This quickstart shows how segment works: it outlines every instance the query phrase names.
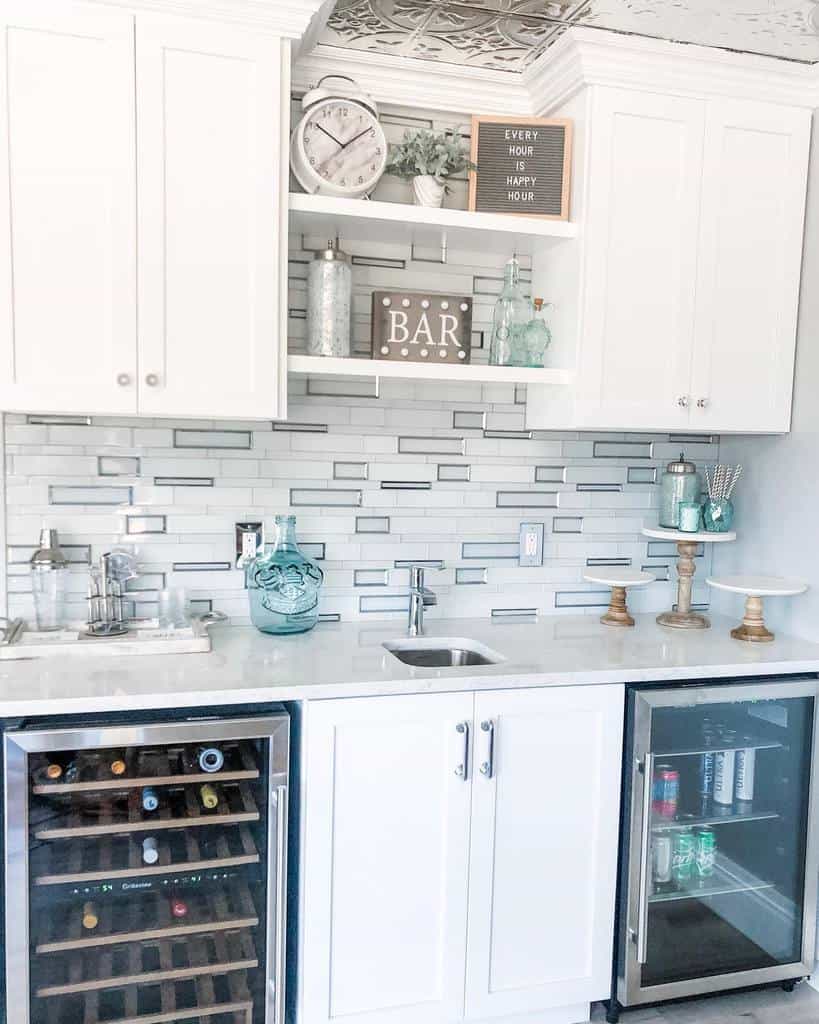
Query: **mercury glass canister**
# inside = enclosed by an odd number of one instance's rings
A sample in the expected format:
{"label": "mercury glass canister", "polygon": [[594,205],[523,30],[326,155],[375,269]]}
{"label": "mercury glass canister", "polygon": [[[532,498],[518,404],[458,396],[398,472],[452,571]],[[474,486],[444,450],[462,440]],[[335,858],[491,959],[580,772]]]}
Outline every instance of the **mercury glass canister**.
{"label": "mercury glass canister", "polygon": [[682,452],[679,459],[668,464],[661,478],[660,489],[659,523],[661,527],[680,529],[680,506],[684,503],[700,502],[702,486],[700,475],[694,463],[686,460]]}
{"label": "mercury glass canister", "polygon": [[351,353],[351,310],[352,274],[348,256],[339,250],[333,241],[328,241],[326,249],[316,253],[308,268],[307,337],[307,353],[312,356],[349,357]]}

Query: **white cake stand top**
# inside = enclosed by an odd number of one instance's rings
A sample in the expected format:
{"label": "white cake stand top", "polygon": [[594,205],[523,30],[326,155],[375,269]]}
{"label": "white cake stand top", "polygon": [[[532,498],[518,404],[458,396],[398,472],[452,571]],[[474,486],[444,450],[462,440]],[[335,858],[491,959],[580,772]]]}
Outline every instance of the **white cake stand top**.
{"label": "white cake stand top", "polygon": [[733,575],[721,577],[709,577],[706,581],[709,585],[717,589],[755,597],[792,596],[804,593],[809,585],[799,580],[759,575]]}
{"label": "white cake stand top", "polygon": [[613,587],[638,587],[647,585],[655,581],[656,577],[651,572],[625,567],[610,567],[608,572],[601,566],[598,572],[584,572],[583,579],[588,582],[597,583]]}
{"label": "white cake stand top", "polygon": [[737,536],[735,531],[715,532],[708,531],[686,532],[671,528],[657,527],[642,527],[642,534],[653,539],[661,539],[676,542],[696,542],[715,543],[733,541]]}

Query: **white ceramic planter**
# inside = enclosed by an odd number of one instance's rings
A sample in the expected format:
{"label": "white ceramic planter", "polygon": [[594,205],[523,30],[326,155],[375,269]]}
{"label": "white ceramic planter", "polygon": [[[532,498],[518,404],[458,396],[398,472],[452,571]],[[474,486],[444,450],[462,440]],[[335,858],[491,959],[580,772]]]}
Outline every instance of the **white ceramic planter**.
{"label": "white ceramic planter", "polygon": [[418,175],[412,179],[414,201],[415,205],[426,207],[438,208],[442,207],[445,189],[444,182],[432,175]]}

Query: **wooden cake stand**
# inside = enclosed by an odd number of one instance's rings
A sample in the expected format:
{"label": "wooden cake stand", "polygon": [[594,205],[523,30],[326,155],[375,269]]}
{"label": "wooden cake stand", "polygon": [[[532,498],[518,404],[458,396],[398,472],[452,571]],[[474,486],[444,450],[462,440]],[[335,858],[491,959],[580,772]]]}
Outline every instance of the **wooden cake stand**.
{"label": "wooden cake stand", "polygon": [[639,587],[648,585],[657,579],[652,573],[629,568],[613,567],[608,572],[602,569],[598,572],[585,572],[583,579],[588,582],[601,584],[612,587],[610,605],[600,620],[603,624],[621,627],[634,627],[635,621],[628,612],[626,598],[626,588],[631,587]]}
{"label": "wooden cake stand", "polygon": [[736,639],[748,642],[772,642],[776,636],[765,627],[763,615],[763,598],[794,596],[805,592],[808,588],[807,584],[798,580],[765,576],[743,575],[707,578],[707,584],[716,589],[746,595],[745,611],[741,625],[731,630],[731,636]]}
{"label": "wooden cake stand", "polygon": [[678,557],[677,565],[678,579],[677,609],[660,614],[657,618],[658,624],[675,628],[692,629],[704,629],[710,627],[710,622],[706,615],[691,611],[691,600],[693,580],[696,570],[695,556],[698,543],[723,543],[736,540],[735,531],[715,532],[700,531],[695,533],[690,533],[662,527],[642,528],[643,535],[650,538],[676,542]]}

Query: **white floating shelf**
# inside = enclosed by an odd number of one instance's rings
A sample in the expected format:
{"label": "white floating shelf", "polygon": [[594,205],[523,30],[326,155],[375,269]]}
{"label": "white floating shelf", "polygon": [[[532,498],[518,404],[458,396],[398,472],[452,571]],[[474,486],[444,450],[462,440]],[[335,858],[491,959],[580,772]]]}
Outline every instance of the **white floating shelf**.
{"label": "white floating shelf", "polygon": [[402,242],[440,246],[444,237],[449,247],[467,248],[476,246],[485,247],[492,238],[505,246],[528,252],[536,242],[560,242],[577,237],[578,229],[576,224],[539,218],[420,207],[408,204],[346,199],[295,193],[291,193],[289,199],[290,229],[304,234],[341,238],[346,241],[379,241]]}
{"label": "white floating shelf", "polygon": [[564,386],[570,383],[573,377],[573,371],[556,369],[480,365],[476,364],[458,365],[446,363],[397,362],[384,360],[289,355],[288,360],[288,369],[290,373],[326,376],[393,378],[457,382],[503,383],[514,384],[539,384]]}

